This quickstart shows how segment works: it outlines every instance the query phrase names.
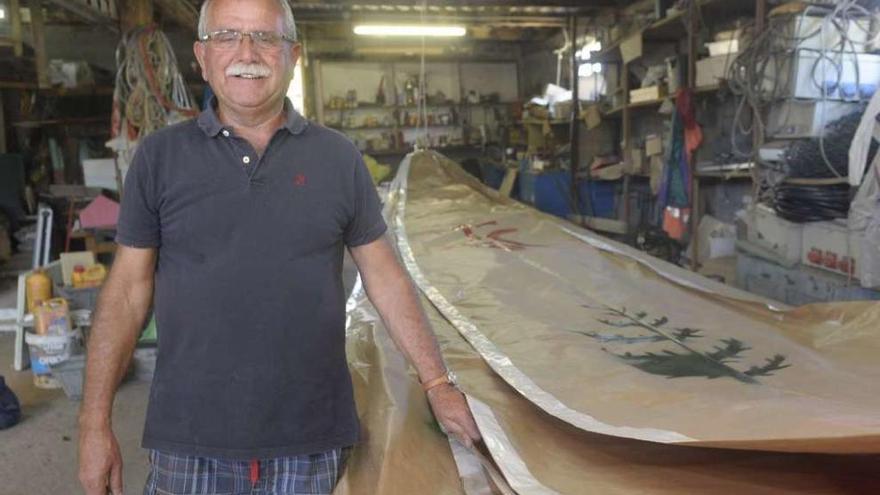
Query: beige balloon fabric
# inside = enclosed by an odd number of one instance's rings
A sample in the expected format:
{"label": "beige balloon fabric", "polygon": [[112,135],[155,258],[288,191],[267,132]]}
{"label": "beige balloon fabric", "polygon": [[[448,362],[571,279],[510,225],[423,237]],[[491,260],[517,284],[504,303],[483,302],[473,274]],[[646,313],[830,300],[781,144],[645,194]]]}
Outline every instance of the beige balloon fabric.
{"label": "beige balloon fabric", "polygon": [[598,249],[583,239],[595,236],[560,220],[494,195],[451,161],[433,152],[414,153],[402,166],[393,224],[404,261],[422,290],[503,379],[546,412],[587,431],[655,442],[747,449],[836,453],[880,453],[880,303],[842,303],[781,310],[770,302],[719,284],[705,284],[701,278],[672,265],[658,266],[658,262],[617,244],[615,253]]}
{"label": "beige balloon fabric", "polygon": [[347,350],[364,434],[337,489],[338,494],[412,493],[629,494],[801,494],[880,493],[877,414],[878,307],[870,303],[815,305],[793,309],[711,282],[492,193],[443,156],[425,151],[410,155],[403,163],[386,206],[391,238],[423,294],[423,303],[447,361],[469,399],[485,442],[478,452],[463,453],[451,445],[433,420],[416,378],[392,344],[377,314],[358,288],[349,301]]}

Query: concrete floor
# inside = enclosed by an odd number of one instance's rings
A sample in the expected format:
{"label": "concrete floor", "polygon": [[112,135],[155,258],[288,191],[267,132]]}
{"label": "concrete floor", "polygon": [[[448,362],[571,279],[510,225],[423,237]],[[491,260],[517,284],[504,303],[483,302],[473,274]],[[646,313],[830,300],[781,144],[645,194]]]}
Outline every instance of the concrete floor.
{"label": "concrete floor", "polygon": [[[81,493],[77,477],[77,419],[79,402],[68,400],[62,390],[43,390],[34,386],[31,371],[17,372],[13,370],[14,332],[0,332],[0,373],[21,401],[23,415],[21,423],[0,433],[0,495],[65,494]],[[129,381],[122,386],[117,396],[114,409],[114,426],[122,451],[124,466],[125,494],[141,493],[148,468],[147,455],[140,448],[140,437],[142,430],[149,387],[149,383],[144,381]],[[0,308],[14,308],[16,304],[17,274],[30,266],[30,253],[21,253],[0,267]]]}
{"label": "concrete floor", "polygon": [[[0,374],[22,402],[23,418],[19,424],[7,430],[0,431],[0,495],[63,495],[81,493],[77,477],[77,442],[78,436],[77,419],[79,403],[67,399],[62,390],[42,390],[34,387],[31,371],[17,372],[13,370],[14,333],[0,331]],[[148,468],[147,452],[139,448],[150,384],[146,381],[129,380],[122,385],[116,396],[113,417],[114,429],[123,455],[125,494],[136,494],[142,491]],[[0,268],[0,308],[16,307],[16,270],[6,265]],[[351,290],[357,271],[347,256],[343,275],[347,290]],[[12,266],[27,266],[29,262],[20,260]]]}

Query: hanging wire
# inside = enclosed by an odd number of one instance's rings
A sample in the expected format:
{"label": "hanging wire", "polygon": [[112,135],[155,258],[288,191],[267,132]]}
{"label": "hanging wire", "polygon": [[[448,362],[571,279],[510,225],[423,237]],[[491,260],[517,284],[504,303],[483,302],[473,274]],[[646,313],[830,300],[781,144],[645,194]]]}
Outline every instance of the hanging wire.
{"label": "hanging wire", "polygon": [[[745,158],[756,158],[758,150],[744,151],[738,147],[738,137],[753,134],[756,125],[759,133],[766,129],[761,114],[770,103],[792,97],[787,94],[795,82],[794,66],[801,50],[818,53],[810,69],[811,83],[817,89],[820,121],[824,122],[829,92],[840,86],[845,76],[844,72],[847,59],[851,60],[856,86],[855,101],[861,101],[862,97],[857,54],[878,41],[878,36],[871,36],[870,27],[863,26],[864,20],[880,21],[880,16],[859,5],[857,0],[843,0],[831,6],[808,5],[797,17],[795,22],[791,23],[792,16],[771,17],[767,29],[754,37],[750,44],[741,51],[730,66],[727,79],[730,89],[739,100],[731,132],[731,148],[735,155]],[[840,165],[835,166],[828,151],[827,135],[824,129],[818,133],[818,159],[832,176],[841,177]],[[764,176],[759,176],[756,182],[756,192],[770,193],[773,189]],[[818,38],[819,49],[802,48],[804,42]],[[865,40],[852,39],[852,31],[863,33]],[[815,27],[806,27],[809,19],[818,19]],[[745,121],[746,108],[750,109],[751,121]]]}
{"label": "hanging wire", "polygon": [[164,33],[152,26],[133,29],[124,35],[116,50],[117,72],[113,98],[114,114],[113,135],[122,135],[132,140],[139,140],[152,132],[176,121],[197,115],[190,93],[178,68],[176,57],[170,44]]}
{"label": "hanging wire", "polygon": [[[426,64],[425,60],[426,54],[426,39],[424,34],[421,34],[421,41],[420,66],[419,73],[417,110],[417,126],[416,130],[418,136],[416,140],[416,145],[426,148],[430,145],[427,113],[426,92],[427,88],[426,79]],[[427,0],[423,0],[421,5],[420,18],[420,22],[423,29],[426,25]]]}

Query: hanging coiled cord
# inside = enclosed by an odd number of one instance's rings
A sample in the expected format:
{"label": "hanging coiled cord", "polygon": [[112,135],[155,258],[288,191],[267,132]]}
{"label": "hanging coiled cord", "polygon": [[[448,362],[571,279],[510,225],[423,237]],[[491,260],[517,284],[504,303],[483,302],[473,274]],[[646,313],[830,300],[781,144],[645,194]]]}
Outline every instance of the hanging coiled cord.
{"label": "hanging coiled cord", "polygon": [[171,123],[197,114],[189,91],[178,69],[175,55],[168,40],[161,31],[152,26],[133,29],[125,34],[117,47],[116,56],[117,70],[114,94],[114,135],[127,134],[130,139],[139,140],[146,135]]}

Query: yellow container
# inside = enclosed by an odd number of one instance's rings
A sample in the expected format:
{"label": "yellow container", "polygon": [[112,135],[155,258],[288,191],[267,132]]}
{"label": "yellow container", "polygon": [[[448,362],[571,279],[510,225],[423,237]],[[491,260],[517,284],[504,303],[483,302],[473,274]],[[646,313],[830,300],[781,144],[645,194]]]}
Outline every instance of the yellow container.
{"label": "yellow container", "polygon": [[71,273],[72,284],[74,288],[79,288],[84,287],[84,281],[85,267],[82,265],[76,265],[73,270],[72,275]]}
{"label": "yellow container", "polygon": [[69,307],[66,299],[62,298],[54,298],[42,302],[34,309],[35,326],[35,330],[38,335],[63,335],[69,333],[72,329],[69,312]]}
{"label": "yellow container", "polygon": [[75,288],[97,287],[103,284],[107,274],[106,267],[102,264],[96,264],[77,271],[81,268],[81,264],[74,269],[72,281]]}
{"label": "yellow container", "polygon": [[33,273],[26,278],[26,300],[28,312],[32,314],[41,301],[46,301],[52,298],[52,279],[41,269],[36,269]]}

